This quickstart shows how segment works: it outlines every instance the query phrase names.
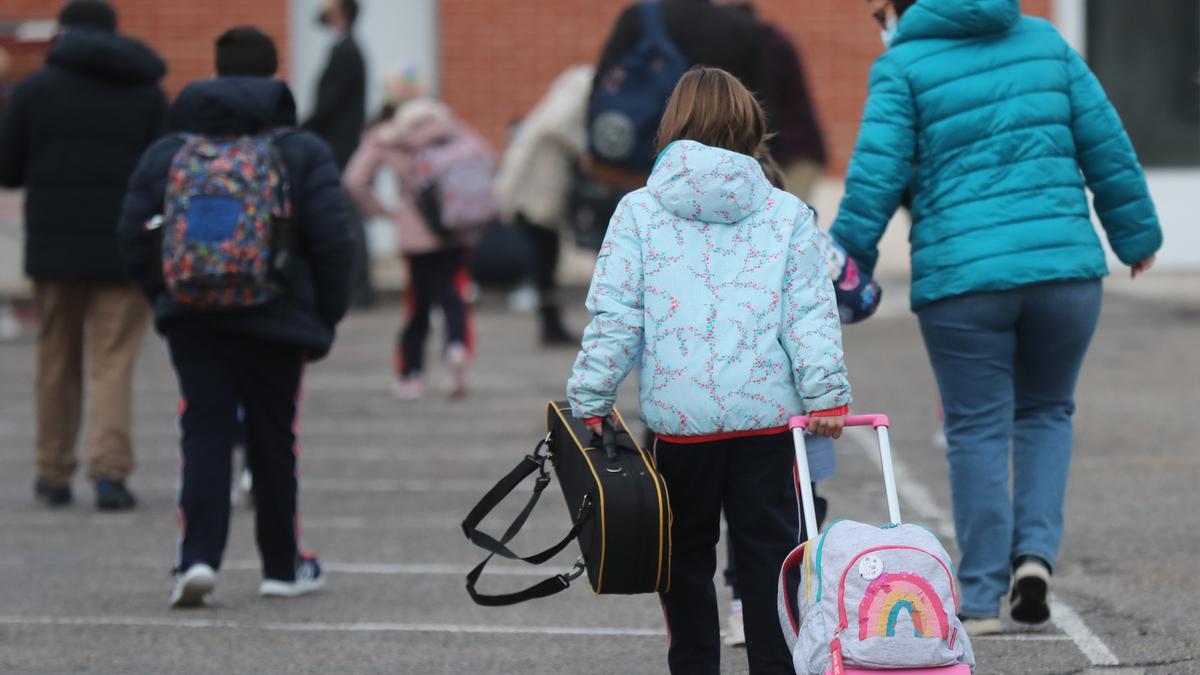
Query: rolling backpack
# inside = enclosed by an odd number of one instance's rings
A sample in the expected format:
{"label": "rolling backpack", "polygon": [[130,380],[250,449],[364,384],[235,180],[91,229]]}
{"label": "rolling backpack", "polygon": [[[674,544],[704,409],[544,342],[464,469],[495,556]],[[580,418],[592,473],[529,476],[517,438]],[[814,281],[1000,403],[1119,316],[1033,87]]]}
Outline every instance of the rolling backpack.
{"label": "rolling backpack", "polygon": [[[901,523],[888,434],[889,420],[883,415],[847,416],[846,426],[873,426],[877,431],[891,522],[883,527],[846,520],[835,521],[824,532],[796,548],[786,559],[780,571],[778,603],[781,624],[798,675],[844,675],[885,670],[946,675],[969,675],[976,664],[970,642],[957,616],[958,606],[953,569],[949,555],[933,533],[918,525]],[[818,532],[804,440],[808,417],[796,417],[790,422],[796,446],[797,471],[807,532]],[[791,586],[799,567],[799,587]],[[793,597],[798,615],[793,610]]]}
{"label": "rolling backpack", "polygon": [[415,173],[414,184],[417,207],[430,229],[444,239],[452,238],[457,234],[481,230],[496,219],[498,208],[493,192],[493,183],[496,169],[495,162],[488,149],[479,138],[467,133],[453,133],[438,137],[420,147],[415,154],[414,163]]}
{"label": "rolling backpack", "polygon": [[679,80],[690,66],[687,59],[670,40],[659,2],[650,1],[639,4],[642,28],[642,35],[638,44],[613,67],[600,75],[589,106],[587,123],[589,152],[594,160],[638,172],[650,172],[656,155],[655,146],[658,127],[667,102]]}
{"label": "rolling backpack", "polygon": [[[654,458],[634,441],[618,411],[613,410],[620,423],[615,428],[606,421],[603,436],[595,437],[583,422],[573,417],[567,402],[551,402],[547,412],[547,435],[532,452],[481,499],[463,522],[463,530],[469,540],[490,554],[468,574],[466,588],[472,600],[483,606],[505,606],[562,592],[577,578],[586,574],[594,594],[628,594],[666,592],[670,586],[671,536],[672,515],[666,484],[656,467]],[[537,554],[521,557],[507,546],[523,526],[552,479],[545,462],[550,462],[561,487],[571,520],[571,528],[557,544]],[[574,541],[578,542],[581,554],[572,569],[517,592],[495,595],[478,592],[475,587],[487,563],[495,556],[536,564],[546,563]],[[483,519],[528,476],[537,474],[530,500],[499,539],[478,530]]]}
{"label": "rolling backpack", "polygon": [[184,144],[174,156],[168,174],[162,230],[162,269],[167,290],[174,301],[191,309],[203,310],[244,308],[262,305],[284,294],[282,271],[286,263],[287,239],[292,207],[286,166],[275,145],[278,131],[251,136],[232,137],[184,136]]}

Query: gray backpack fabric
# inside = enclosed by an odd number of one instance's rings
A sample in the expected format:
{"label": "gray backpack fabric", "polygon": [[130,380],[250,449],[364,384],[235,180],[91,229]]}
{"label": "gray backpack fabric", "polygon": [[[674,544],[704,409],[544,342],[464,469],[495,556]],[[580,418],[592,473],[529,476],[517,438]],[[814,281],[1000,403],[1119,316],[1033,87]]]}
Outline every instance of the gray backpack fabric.
{"label": "gray backpack fabric", "polygon": [[[823,534],[792,551],[780,574],[779,613],[797,674],[838,675],[846,668],[877,669],[930,668],[962,664],[974,669],[975,661],[969,640],[957,616],[957,600],[951,559],[934,534],[922,527],[908,524],[880,527],[842,519],[830,525]],[[788,572],[799,565],[802,573],[796,597],[800,620],[793,616],[788,603]]]}

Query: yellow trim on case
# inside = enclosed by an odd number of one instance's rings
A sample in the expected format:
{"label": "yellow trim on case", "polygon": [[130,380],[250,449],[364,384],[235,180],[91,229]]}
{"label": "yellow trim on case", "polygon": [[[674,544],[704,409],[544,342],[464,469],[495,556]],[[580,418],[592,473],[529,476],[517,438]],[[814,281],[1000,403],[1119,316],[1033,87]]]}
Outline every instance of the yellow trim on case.
{"label": "yellow trim on case", "polygon": [[596,585],[593,589],[594,595],[600,595],[602,587],[606,557],[606,527],[605,518],[604,495],[602,484],[591,460],[587,452],[588,446],[582,443],[571,427],[569,419],[564,415],[570,408],[560,409],[555,402],[551,400],[550,404],[559,416],[568,432],[580,450],[594,477],[599,497],[599,504],[601,535],[601,558]]}
{"label": "yellow trim on case", "polygon": [[[660,530],[658,541],[657,572],[655,589],[661,588],[663,565],[663,544],[662,529],[664,522],[663,506],[664,506],[663,492],[665,485],[660,486],[658,473],[651,463],[647,454],[631,436],[634,446],[638,451],[655,485],[658,504],[658,519]],[[623,428],[629,429],[622,416],[614,407],[614,412]],[[669,534],[670,529],[669,524],[667,528]]]}

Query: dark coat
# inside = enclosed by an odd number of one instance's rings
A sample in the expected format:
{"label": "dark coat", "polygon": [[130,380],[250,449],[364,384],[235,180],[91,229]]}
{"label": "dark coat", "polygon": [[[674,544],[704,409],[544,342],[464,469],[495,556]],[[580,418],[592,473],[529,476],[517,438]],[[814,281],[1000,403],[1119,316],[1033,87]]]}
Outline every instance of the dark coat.
{"label": "dark coat", "polygon": [[[291,260],[286,276],[287,294],[261,307],[221,313],[193,313],[173,301],[162,282],[159,238],[145,231],[145,223],[163,211],[170,163],[184,142],[180,134],[167,135],[147,150],[132,178],[121,219],[121,237],[126,266],[141,281],[154,306],[157,329],[164,334],[196,322],[233,333],[300,346],[315,360],[325,356],[331,348],[336,326],[347,310],[353,241],[349,225],[348,203],[329,146],[315,135],[300,130],[283,134],[276,143],[287,169],[293,205]],[[268,78],[223,78],[189,84],[169,111],[171,131],[212,135],[240,135],[296,126],[295,103],[286,83]]]}
{"label": "dark coat", "polygon": [[331,51],[329,61],[318,84],[315,110],[302,127],[320,136],[330,144],[338,167],[344,170],[360,141],[364,130],[366,114],[366,69],[363,56],[352,35],[348,35],[335,45]]}
{"label": "dark coat", "polygon": [[763,91],[763,105],[768,111],[770,128],[777,133],[770,145],[775,159],[784,166],[799,160],[813,161],[823,166],[828,162],[824,138],[812,102],[801,57],[790,37],[779,28],[770,24],[762,24],[760,28],[762,55],[772,82]]}
{"label": "dark coat", "polygon": [[[707,0],[661,0],[662,11],[668,34],[674,44],[692,64],[720,68],[730,72],[752,91],[759,92],[770,83],[759,55],[759,34],[757,22],[751,17],[730,7],[717,5]],[[642,21],[638,3],[633,3],[620,15],[604,47],[597,68],[596,82],[635,47],[642,36]]]}
{"label": "dark coat", "polygon": [[35,280],[129,281],[119,257],[117,226],[126,185],[141,153],[163,132],[167,103],[158,83],[166,71],[164,64],[149,48],[130,38],[98,31],[72,29],[59,37],[49,50],[46,66],[16,85],[0,126],[0,184],[13,188],[25,187],[25,272]]}

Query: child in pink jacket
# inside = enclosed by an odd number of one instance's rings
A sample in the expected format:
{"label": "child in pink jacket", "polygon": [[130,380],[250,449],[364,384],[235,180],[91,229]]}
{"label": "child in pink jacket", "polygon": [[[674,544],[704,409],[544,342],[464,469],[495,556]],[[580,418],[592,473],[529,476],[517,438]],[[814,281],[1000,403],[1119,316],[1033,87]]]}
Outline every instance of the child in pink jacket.
{"label": "child in pink jacket", "polygon": [[[397,379],[394,388],[398,397],[408,400],[421,398],[424,390],[424,350],[433,308],[440,305],[446,324],[445,358],[452,371],[451,396],[460,397],[466,395],[466,371],[473,345],[470,312],[463,295],[469,280],[467,264],[474,239],[473,231],[439,231],[422,209],[418,163],[423,150],[437,143],[452,142],[472,148],[491,162],[492,152],[482,137],[459,121],[443,103],[422,97],[404,104],[391,118],[369,129],[344,173],[345,186],[364,217],[387,217],[396,224],[400,250],[407,264],[409,278],[405,296],[405,322],[398,339],[395,366]],[[390,170],[397,183],[398,199],[390,207],[383,204],[374,191],[375,178],[381,168]]]}

